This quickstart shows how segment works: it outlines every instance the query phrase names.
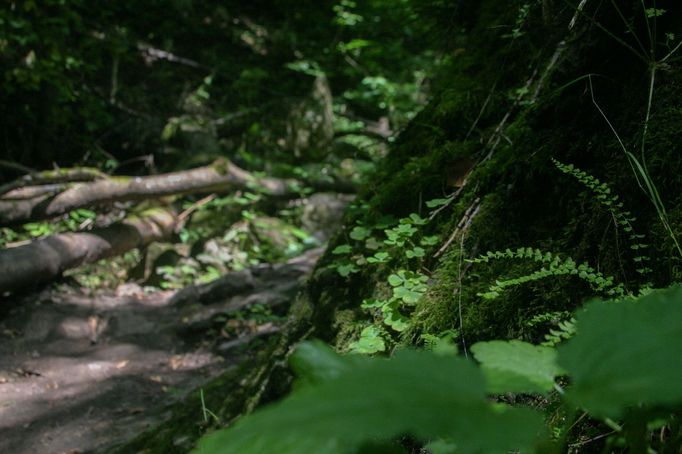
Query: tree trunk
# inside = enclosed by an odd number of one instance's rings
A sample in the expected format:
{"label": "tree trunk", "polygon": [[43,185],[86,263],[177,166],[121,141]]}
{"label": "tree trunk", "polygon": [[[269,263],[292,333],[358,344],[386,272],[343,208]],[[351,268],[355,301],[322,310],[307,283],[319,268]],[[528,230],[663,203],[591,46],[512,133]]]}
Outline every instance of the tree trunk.
{"label": "tree trunk", "polygon": [[177,217],[172,211],[159,208],[147,211],[141,216],[131,216],[120,222],[105,228],[85,232],[57,234],[20,246],[0,250],[0,294],[25,288],[59,277],[64,271],[87,263],[91,263],[101,259],[118,255],[132,249],[145,246],[152,242],[171,237]]}
{"label": "tree trunk", "polygon": [[211,165],[190,170],[143,177],[110,177],[89,182],[71,184],[60,192],[48,194],[40,194],[36,197],[26,199],[10,198],[11,192],[4,198],[0,198],[0,225],[10,225],[56,217],[76,209],[106,203],[121,201],[141,200],[171,195],[222,191],[239,188],[259,188],[273,195],[280,196],[294,193],[295,181],[272,178],[258,178],[228,161],[220,160]]}

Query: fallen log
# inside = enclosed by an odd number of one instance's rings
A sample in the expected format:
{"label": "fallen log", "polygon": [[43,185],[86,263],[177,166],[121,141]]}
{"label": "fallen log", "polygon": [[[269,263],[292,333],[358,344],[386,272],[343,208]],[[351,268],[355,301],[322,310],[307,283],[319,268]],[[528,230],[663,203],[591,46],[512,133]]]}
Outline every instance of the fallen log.
{"label": "fallen log", "polygon": [[3,196],[8,193],[29,186],[33,186],[55,184],[73,182],[86,182],[104,178],[108,175],[96,169],[88,167],[82,167],[80,168],[70,168],[50,170],[39,172],[32,172],[6,184],[0,185],[0,195]]}
{"label": "fallen log", "polygon": [[62,192],[41,194],[31,198],[15,199],[0,198],[0,225],[12,225],[57,217],[73,210],[111,202],[135,201],[166,196],[196,193],[218,192],[235,189],[258,189],[274,196],[283,196],[295,193],[300,184],[294,180],[289,180],[265,177],[259,178],[228,161],[221,159],[210,165],[189,170],[142,177],[112,177],[100,178],[93,181],[68,184]]}
{"label": "fallen log", "polygon": [[171,210],[156,208],[145,212],[138,216],[131,216],[120,222],[107,227],[86,232],[56,234],[21,246],[0,250],[0,294],[28,288],[57,278],[65,271],[87,263],[91,263],[101,259],[119,255],[129,250],[145,246],[153,242],[168,238],[172,235],[176,221],[176,214]]}

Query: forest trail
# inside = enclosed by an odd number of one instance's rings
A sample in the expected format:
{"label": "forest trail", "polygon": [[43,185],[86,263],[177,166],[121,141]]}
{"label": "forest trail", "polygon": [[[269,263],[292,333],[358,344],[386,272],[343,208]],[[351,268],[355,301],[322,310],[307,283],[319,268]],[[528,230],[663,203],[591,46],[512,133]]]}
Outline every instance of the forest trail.
{"label": "forest trail", "polygon": [[[215,320],[250,306],[270,307],[274,313],[284,315],[289,303],[321,254],[322,249],[314,249],[282,264],[262,265],[240,272],[231,273],[209,284],[189,287],[176,292],[164,291],[146,294],[137,284],[124,284],[115,291],[87,294],[67,287],[26,296],[19,300],[4,302],[5,313],[0,320],[0,452],[17,454],[78,453],[99,452],[130,439],[141,431],[169,416],[170,406],[207,381],[237,364],[250,353],[244,346],[255,339],[276,332],[283,319],[266,321],[235,317],[234,329],[230,334],[223,330],[216,336],[208,336],[207,331],[220,324]],[[197,414],[197,423],[202,422],[203,414]]]}

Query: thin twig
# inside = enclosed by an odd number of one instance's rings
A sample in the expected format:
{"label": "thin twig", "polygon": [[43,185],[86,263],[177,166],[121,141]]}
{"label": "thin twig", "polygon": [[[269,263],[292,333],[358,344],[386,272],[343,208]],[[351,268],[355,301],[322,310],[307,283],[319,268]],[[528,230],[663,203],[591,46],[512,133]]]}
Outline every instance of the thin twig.
{"label": "thin twig", "polygon": [[434,258],[437,258],[443,254],[448,248],[456,238],[459,233],[465,230],[470,226],[473,219],[478,213],[480,208],[480,198],[476,198],[466,211],[458,224],[455,230],[448,239],[438,251],[434,254]]}
{"label": "thin twig", "polygon": [[464,240],[467,232],[462,232],[460,243],[460,248],[458,264],[458,286],[457,291],[458,303],[459,331],[465,357],[468,358],[467,346],[464,334],[463,323],[462,298],[462,294],[461,287],[462,289],[463,272],[462,268],[464,251]]}
{"label": "thin twig", "polygon": [[497,80],[492,86],[487,97],[482,106],[477,116],[464,138],[465,142],[469,137],[477,125],[481,118],[494,93],[497,84]]}
{"label": "thin twig", "polygon": [[189,207],[181,213],[178,216],[175,229],[176,233],[180,231],[184,225],[184,221],[188,219],[191,214],[201,207],[207,204],[218,196],[215,194],[211,194],[194,203]]}

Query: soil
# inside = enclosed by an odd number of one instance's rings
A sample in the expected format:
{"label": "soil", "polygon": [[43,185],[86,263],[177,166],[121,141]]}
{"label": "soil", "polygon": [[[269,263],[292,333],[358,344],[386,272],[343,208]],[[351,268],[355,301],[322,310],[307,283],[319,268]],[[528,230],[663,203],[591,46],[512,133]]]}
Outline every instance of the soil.
{"label": "soil", "polygon": [[[211,284],[187,288],[177,292],[163,291],[148,293],[135,284],[126,284],[113,291],[92,292],[65,286],[1,302],[5,312],[0,317],[0,453],[23,454],[83,453],[101,452],[130,439],[143,430],[170,416],[170,407],[198,387],[237,364],[248,354],[248,343],[259,337],[277,333],[280,322],[247,320],[229,315],[250,305],[272,306],[274,312],[284,313],[299,286],[311,270],[321,251],[313,250],[301,256],[279,265],[265,265],[226,276]],[[217,326],[224,326],[215,335],[206,334]],[[197,414],[198,422],[205,416]]]}

